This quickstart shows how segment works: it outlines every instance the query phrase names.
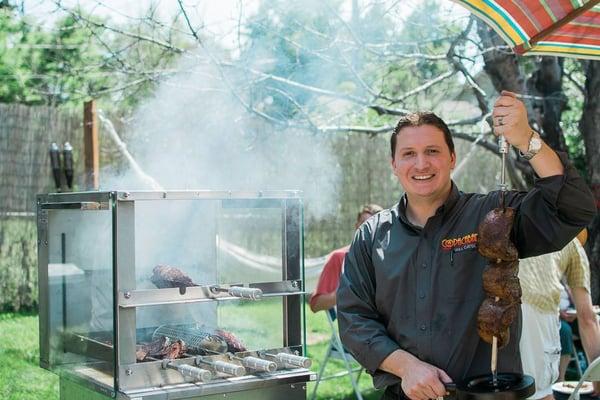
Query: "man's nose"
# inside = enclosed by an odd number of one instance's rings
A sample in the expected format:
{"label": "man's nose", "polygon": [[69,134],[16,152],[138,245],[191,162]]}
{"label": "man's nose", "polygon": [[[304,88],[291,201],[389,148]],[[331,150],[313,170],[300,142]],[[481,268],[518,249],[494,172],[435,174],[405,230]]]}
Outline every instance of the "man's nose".
{"label": "man's nose", "polygon": [[421,169],[426,168],[428,165],[428,161],[424,154],[420,153],[421,154],[417,154],[415,166],[416,168]]}

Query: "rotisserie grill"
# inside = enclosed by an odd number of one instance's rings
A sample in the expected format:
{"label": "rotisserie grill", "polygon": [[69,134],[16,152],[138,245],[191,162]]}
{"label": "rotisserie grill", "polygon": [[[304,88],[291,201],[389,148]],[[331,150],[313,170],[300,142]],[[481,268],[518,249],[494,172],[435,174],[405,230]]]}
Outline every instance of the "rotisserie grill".
{"label": "rotisserie grill", "polygon": [[258,192],[190,191],[144,192],[114,192],[58,193],[38,196],[38,247],[40,298],[40,366],[60,374],[61,399],[102,398],[141,399],[272,399],[305,400],[305,382],[316,377],[308,370],[312,361],[303,356],[305,349],[303,322],[302,204],[297,191]]}

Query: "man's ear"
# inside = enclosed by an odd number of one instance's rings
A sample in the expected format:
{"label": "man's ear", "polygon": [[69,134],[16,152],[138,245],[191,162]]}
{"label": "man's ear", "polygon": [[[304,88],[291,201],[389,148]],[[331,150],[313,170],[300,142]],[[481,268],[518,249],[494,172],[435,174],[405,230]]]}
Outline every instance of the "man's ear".
{"label": "man's ear", "polygon": [[456,165],[456,154],[457,153],[453,152],[451,154],[451,165],[450,167],[452,171],[455,167]]}

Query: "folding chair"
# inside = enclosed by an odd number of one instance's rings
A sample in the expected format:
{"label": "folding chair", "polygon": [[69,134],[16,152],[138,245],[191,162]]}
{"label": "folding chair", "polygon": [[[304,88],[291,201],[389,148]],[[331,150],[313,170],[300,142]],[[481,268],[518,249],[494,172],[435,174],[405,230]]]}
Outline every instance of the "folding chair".
{"label": "folding chair", "polygon": [[567,400],[579,400],[580,398],[579,390],[585,381],[600,381],[600,357],[598,357],[590,364],[581,377],[577,384],[575,388]]}
{"label": "folding chair", "polygon": [[[350,379],[355,395],[358,400],[364,400],[358,388],[358,381],[364,369],[360,366],[353,368],[351,363],[359,364],[343,347],[335,322],[337,315],[335,308],[331,308],[325,313],[332,332],[325,356],[321,363],[320,368],[310,400],[315,400],[317,391],[320,382],[341,377],[348,375]],[[328,361],[333,358],[342,360],[346,370],[329,376],[323,376],[324,371]],[[355,378],[354,373],[358,373]]]}
{"label": "folding chair", "polygon": [[572,362],[575,364],[576,370],[578,374],[578,378],[582,377],[583,373],[581,365],[577,348],[575,344],[575,341],[580,339],[574,334],[571,336],[572,342],[571,346],[572,350],[570,356],[570,362]]}

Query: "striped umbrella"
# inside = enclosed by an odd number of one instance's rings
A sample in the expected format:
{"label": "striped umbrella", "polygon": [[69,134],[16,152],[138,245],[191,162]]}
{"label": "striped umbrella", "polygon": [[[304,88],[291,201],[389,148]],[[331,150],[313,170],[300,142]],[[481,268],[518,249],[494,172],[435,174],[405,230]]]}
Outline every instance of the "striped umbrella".
{"label": "striped umbrella", "polygon": [[467,8],[476,15],[488,23],[513,49],[515,53],[522,55],[548,55],[594,59],[600,59],[600,0],[453,0]]}

